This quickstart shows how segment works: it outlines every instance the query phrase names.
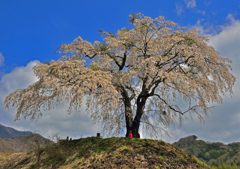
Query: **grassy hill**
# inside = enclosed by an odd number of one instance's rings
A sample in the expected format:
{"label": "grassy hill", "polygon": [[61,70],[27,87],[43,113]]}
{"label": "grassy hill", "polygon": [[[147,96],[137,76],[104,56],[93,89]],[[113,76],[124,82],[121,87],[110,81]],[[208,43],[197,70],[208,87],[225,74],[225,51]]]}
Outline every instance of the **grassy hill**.
{"label": "grassy hill", "polygon": [[168,143],[161,141],[146,139],[141,139],[135,138],[131,139],[123,137],[102,138],[100,137],[89,137],[75,140],[60,140],[56,143],[53,143],[42,148],[20,154],[16,154],[0,166],[2,168],[12,169],[23,168],[27,169],[34,168],[59,168],[63,169],[68,168],[119,168],[127,168],[131,169],[136,168],[161,168],[176,169],[183,168],[181,169],[197,168],[206,169],[210,167],[200,161],[194,156],[185,153],[180,149]]}
{"label": "grassy hill", "polygon": [[[23,155],[30,151],[32,151],[36,149],[36,144],[35,140],[38,140],[40,148],[53,143],[51,140],[47,139],[36,134],[36,135],[27,136],[23,136],[14,138],[0,138],[0,168],[3,168],[1,165],[2,164],[6,163],[8,160],[17,158],[18,157]],[[3,167],[5,168],[7,167]]]}
{"label": "grassy hill", "polygon": [[222,164],[223,163],[227,165],[231,165],[236,164],[240,169],[240,143],[231,143],[227,145],[222,144],[224,143],[216,142],[214,143],[206,142],[202,140],[195,140],[198,138],[194,135],[190,136],[183,138],[182,137],[179,141],[172,144],[173,145],[177,147],[182,149],[185,153],[190,153],[188,154],[194,155],[201,161],[209,165],[210,166],[218,166]]}

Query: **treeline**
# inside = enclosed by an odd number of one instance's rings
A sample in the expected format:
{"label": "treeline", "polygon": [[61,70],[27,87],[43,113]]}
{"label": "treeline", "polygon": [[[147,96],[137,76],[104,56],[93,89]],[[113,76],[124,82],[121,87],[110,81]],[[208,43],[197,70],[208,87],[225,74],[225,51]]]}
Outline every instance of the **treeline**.
{"label": "treeline", "polygon": [[[230,152],[231,151],[223,148],[221,148],[217,145],[213,144],[206,144],[204,141],[200,140],[198,141],[194,141],[192,145],[188,147],[186,153],[188,153],[196,156],[197,158],[201,158],[206,161],[210,161],[212,159],[217,159],[223,155]],[[218,166],[219,164],[215,165]],[[211,165],[210,163],[209,165]]]}
{"label": "treeline", "polygon": [[211,169],[238,169],[238,167],[235,163],[231,165],[227,165],[223,163],[222,164],[217,166],[218,167],[214,166],[211,166]]}
{"label": "treeline", "polygon": [[[234,143],[228,144],[228,147],[232,149],[233,150],[230,150],[220,147],[220,142],[219,145],[217,143],[209,144],[201,140],[195,140],[190,143],[187,144],[187,149],[185,152],[189,154],[194,155],[201,160],[202,159],[206,164],[210,166],[221,167],[234,167],[234,165],[232,166],[225,166],[222,164],[235,164],[236,166],[240,166],[240,158],[238,154],[240,145],[238,143]],[[187,139],[185,144],[183,141],[184,141],[183,139],[182,144],[183,145],[186,147]]]}
{"label": "treeline", "polygon": [[[196,156],[199,158],[201,158],[209,162],[206,163],[209,165],[218,166],[223,163],[225,163],[229,160],[233,158],[233,156],[237,155],[238,153],[238,152],[237,148],[233,149],[232,151],[228,150],[221,150],[223,149],[215,150],[211,150],[207,152],[201,152]],[[239,161],[235,164],[238,166],[240,166],[240,162]],[[236,159],[235,157],[234,159]],[[219,158],[220,157],[222,158]]]}

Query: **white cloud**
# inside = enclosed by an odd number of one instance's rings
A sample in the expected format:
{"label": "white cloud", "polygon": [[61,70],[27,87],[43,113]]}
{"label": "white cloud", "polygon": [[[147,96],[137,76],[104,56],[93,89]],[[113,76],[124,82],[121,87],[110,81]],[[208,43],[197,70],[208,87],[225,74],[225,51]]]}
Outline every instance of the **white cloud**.
{"label": "white cloud", "polygon": [[187,8],[192,8],[196,7],[196,1],[194,0],[184,0],[184,1],[187,6]]}
{"label": "white cloud", "polygon": [[[176,11],[177,15],[180,15],[178,16],[182,15],[182,14],[184,11],[183,5],[179,2],[177,3],[175,3]],[[196,7],[196,1],[194,0],[184,0],[185,4],[186,4],[187,8],[192,8]],[[205,14],[204,11],[202,11],[200,12],[204,15]]]}
{"label": "white cloud", "polygon": [[5,92],[10,91],[8,92],[12,92],[19,88],[22,89],[27,88],[30,83],[33,83],[37,81],[38,79],[34,74],[32,70],[32,67],[38,63],[38,61],[32,61],[28,63],[26,67],[23,66],[15,68],[11,73],[7,74],[4,75],[1,80],[2,86],[5,86]]}
{"label": "white cloud", "polygon": [[209,35],[213,36],[211,35],[216,35],[221,29],[222,28],[218,27],[217,28],[212,25],[208,23],[201,24],[204,22],[204,19],[198,19],[195,25],[189,27],[189,29],[191,29],[195,28],[199,30],[200,30],[202,36],[203,35]]}
{"label": "white cloud", "polygon": [[2,65],[4,61],[4,57],[0,51],[0,67]]}
{"label": "white cloud", "polygon": [[[200,124],[197,119],[197,117],[194,117],[194,121],[191,121],[190,118],[188,120],[184,120],[181,128],[178,128],[170,133],[173,138],[171,139],[166,138],[171,143],[178,140],[183,137],[190,135],[196,135],[199,139],[207,141],[215,142],[219,141],[226,144],[231,142],[235,142],[239,141],[240,137],[239,133],[240,123],[239,124],[240,110],[239,104],[240,98],[240,83],[238,79],[240,79],[240,69],[238,64],[240,61],[240,49],[238,44],[240,44],[240,24],[239,20],[235,20],[231,14],[226,17],[226,24],[219,26],[216,28],[212,26],[206,27],[207,25],[202,25],[203,20],[198,20],[197,24],[192,27],[197,27],[197,29],[200,29],[204,36],[209,36],[209,45],[213,46],[216,50],[220,52],[220,57],[228,58],[232,61],[231,65],[233,69],[231,72],[236,78],[237,80],[233,87],[234,96],[233,94],[232,98],[227,92],[225,95],[221,95],[223,99],[223,104],[211,104],[208,106],[217,106],[212,110],[212,114],[210,114],[209,118],[205,119],[206,123],[204,124]],[[218,29],[218,31],[214,31],[214,29]],[[225,136],[228,135],[228,137]]]}
{"label": "white cloud", "polygon": [[237,21],[234,19],[233,13],[232,15],[231,13],[227,15],[226,19],[229,20],[230,20],[231,24],[232,23]]}
{"label": "white cloud", "polygon": [[183,6],[182,5],[178,3],[179,4],[175,4],[176,8],[176,12],[178,16],[179,15],[180,16],[183,12]]}
{"label": "white cloud", "polygon": [[205,15],[206,13],[206,11],[197,10],[199,11],[196,12],[203,14],[201,15]]}
{"label": "white cloud", "polygon": [[[238,60],[239,62],[239,56],[240,48],[239,50],[240,38],[240,22],[239,20],[235,20],[231,14],[227,16],[227,20],[231,22],[228,24],[223,25],[220,27],[222,31],[217,35],[214,36],[210,35],[210,42],[208,42],[212,45],[214,44],[219,52],[220,50],[223,56],[224,55],[226,57],[232,56],[233,58]],[[236,65],[236,62],[235,63]]]}
{"label": "white cloud", "polygon": [[204,1],[204,5],[207,6],[211,4],[211,1],[208,2]]}

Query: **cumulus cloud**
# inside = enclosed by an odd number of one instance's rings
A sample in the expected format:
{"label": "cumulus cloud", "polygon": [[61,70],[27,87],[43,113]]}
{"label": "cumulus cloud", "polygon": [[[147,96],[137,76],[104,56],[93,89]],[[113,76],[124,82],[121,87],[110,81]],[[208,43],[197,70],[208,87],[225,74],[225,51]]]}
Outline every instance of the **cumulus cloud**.
{"label": "cumulus cloud", "polygon": [[[240,49],[238,48],[240,41],[240,21],[233,18],[233,15],[229,14],[226,18],[227,18],[228,23],[220,27],[222,31],[217,35],[213,36],[209,35],[211,39],[210,42],[211,45],[214,44],[218,50],[222,51],[222,54],[226,56],[233,55],[231,56],[235,58],[233,59],[238,59],[239,57],[239,53]],[[221,49],[226,48],[223,50]]]}
{"label": "cumulus cloud", "polygon": [[218,141],[222,142],[226,144],[232,142],[239,142],[240,137],[239,134],[240,122],[239,124],[240,110],[239,104],[240,98],[240,83],[238,79],[240,78],[240,69],[238,64],[240,61],[240,57],[239,55],[240,51],[239,47],[240,41],[240,24],[239,20],[235,20],[233,16],[230,13],[226,18],[226,24],[219,26],[220,31],[217,33],[213,31],[214,27],[204,29],[204,25],[201,25],[200,19],[197,25],[197,28],[200,28],[204,36],[209,36],[209,45],[213,46],[220,53],[220,57],[228,58],[232,61],[231,65],[233,69],[231,72],[236,78],[237,80],[233,87],[234,96],[233,94],[232,98],[227,92],[225,95],[221,95],[223,99],[223,104],[211,104],[208,106],[217,106],[212,110],[212,114],[206,119],[206,123],[202,124],[198,122],[197,117],[193,117],[194,121],[188,120],[184,120],[181,128],[178,127],[176,130],[171,131],[172,138],[166,138],[166,142],[167,141],[171,143],[178,140],[183,137],[190,135],[195,135],[202,140],[214,142]]}
{"label": "cumulus cloud", "polygon": [[201,36],[208,36],[208,35],[210,36],[215,35],[222,31],[221,26],[216,27],[214,26],[210,23],[206,22],[204,23],[205,20],[203,19],[198,19],[195,25],[189,27],[189,29],[191,29],[195,28],[199,30],[200,30],[201,34]]}
{"label": "cumulus cloud", "polygon": [[194,0],[184,0],[184,1],[187,6],[187,8],[192,8],[196,7],[196,1]]}

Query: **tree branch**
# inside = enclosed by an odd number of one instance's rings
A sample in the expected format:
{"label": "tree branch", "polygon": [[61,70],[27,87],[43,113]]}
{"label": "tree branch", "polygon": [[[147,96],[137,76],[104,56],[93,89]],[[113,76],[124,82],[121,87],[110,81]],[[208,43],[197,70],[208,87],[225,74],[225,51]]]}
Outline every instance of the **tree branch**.
{"label": "tree branch", "polygon": [[163,56],[167,56],[171,51],[175,45],[177,45],[184,40],[181,40],[179,41],[174,44],[173,45]]}
{"label": "tree branch", "polygon": [[[158,98],[162,100],[170,109],[181,114],[182,115],[183,115],[189,111],[192,110],[196,111],[196,107],[200,107],[202,105],[196,105],[187,110],[188,111],[182,112],[175,109],[171,106],[163,99],[157,94],[153,94],[159,97]],[[210,106],[212,107],[208,107],[211,108],[216,106]]]}
{"label": "tree branch", "polygon": [[124,55],[123,61],[121,67],[120,66],[119,71],[122,70],[125,64],[127,55],[126,56],[127,50],[125,50]]}
{"label": "tree branch", "polygon": [[110,54],[107,53],[107,55],[115,61],[115,62],[119,67],[120,69],[121,66],[118,62],[115,57],[110,55]]}
{"label": "tree branch", "polygon": [[132,87],[127,85],[126,88],[130,90],[131,90],[132,94],[130,98],[130,102],[136,95],[135,92]]}

